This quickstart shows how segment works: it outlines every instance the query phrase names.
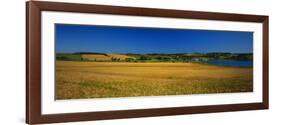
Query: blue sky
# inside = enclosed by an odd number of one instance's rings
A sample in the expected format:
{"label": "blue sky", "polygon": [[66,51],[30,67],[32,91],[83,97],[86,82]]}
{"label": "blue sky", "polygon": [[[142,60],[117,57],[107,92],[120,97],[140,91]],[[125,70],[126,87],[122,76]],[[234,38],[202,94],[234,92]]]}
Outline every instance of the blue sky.
{"label": "blue sky", "polygon": [[56,32],[55,31],[56,52],[59,53],[87,52],[115,53],[138,53],[142,54],[151,53],[193,53],[197,52],[201,53],[216,52],[247,53],[253,53],[253,32],[244,32],[222,31],[200,30],[177,29],[157,28],[128,27],[110,26],[83,25],[55,24]]}

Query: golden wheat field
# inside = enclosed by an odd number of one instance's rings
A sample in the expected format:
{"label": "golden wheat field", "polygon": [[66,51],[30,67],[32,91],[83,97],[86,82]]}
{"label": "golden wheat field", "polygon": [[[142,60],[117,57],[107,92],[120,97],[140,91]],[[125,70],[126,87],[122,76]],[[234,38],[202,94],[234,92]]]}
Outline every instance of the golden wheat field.
{"label": "golden wheat field", "polygon": [[188,63],[137,63],[115,62],[94,62],[72,61],[56,61],[56,99],[74,99],[97,98],[120,97],[145,96],[177,95],[192,94],[222,93],[239,92],[249,92],[253,90],[253,68],[246,68],[224,67],[214,66],[202,64]]}

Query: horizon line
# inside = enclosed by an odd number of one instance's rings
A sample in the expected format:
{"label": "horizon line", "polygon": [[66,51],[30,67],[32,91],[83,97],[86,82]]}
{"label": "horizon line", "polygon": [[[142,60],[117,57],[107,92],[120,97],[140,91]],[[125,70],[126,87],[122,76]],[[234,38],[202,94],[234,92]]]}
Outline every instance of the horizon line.
{"label": "horizon line", "polygon": [[92,54],[90,53],[95,54],[95,53],[98,54],[110,54],[108,53],[115,54],[201,54],[216,53],[223,53],[238,54],[253,54],[253,52],[214,52],[216,51],[212,52],[188,52],[172,53],[154,53],[156,52],[150,53],[133,53],[127,52],[129,53],[116,52],[118,53],[114,52],[102,52],[86,51],[82,51],[80,52],[56,52],[56,54],[80,54],[87,53]]}

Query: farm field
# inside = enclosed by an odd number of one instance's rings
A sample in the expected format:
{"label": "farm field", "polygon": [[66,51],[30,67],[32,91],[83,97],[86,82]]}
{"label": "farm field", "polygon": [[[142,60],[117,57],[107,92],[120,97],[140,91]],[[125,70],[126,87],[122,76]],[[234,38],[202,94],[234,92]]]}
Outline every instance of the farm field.
{"label": "farm field", "polygon": [[147,62],[145,63],[139,62],[135,63],[123,62],[101,62],[79,61],[62,61],[56,60],[56,99],[75,99],[98,98],[121,97],[148,96],[178,95],[193,94],[223,93],[242,92],[251,92],[253,89],[253,68],[251,67],[244,68],[234,67],[212,66],[212,65],[192,63],[181,63],[163,62],[151,63]]}
{"label": "farm field", "polygon": [[119,59],[121,61],[125,61],[126,58],[134,58],[126,55],[118,54],[103,54],[105,55],[99,54],[82,54],[81,56],[83,60],[96,61],[112,61],[112,59]]}

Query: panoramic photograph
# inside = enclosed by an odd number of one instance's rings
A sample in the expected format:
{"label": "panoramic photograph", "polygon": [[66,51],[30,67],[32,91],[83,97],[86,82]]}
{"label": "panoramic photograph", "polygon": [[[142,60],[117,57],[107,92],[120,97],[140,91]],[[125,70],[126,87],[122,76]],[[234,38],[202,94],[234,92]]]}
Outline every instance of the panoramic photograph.
{"label": "panoramic photograph", "polygon": [[180,95],[203,94],[221,94],[247,92],[253,92],[253,32],[236,31],[202,30],[143,27],[109,26],[93,25],[55,24],[55,47],[56,51],[55,60],[55,100],[78,99],[101,98],[137,97],[150,96],[163,96]]}

